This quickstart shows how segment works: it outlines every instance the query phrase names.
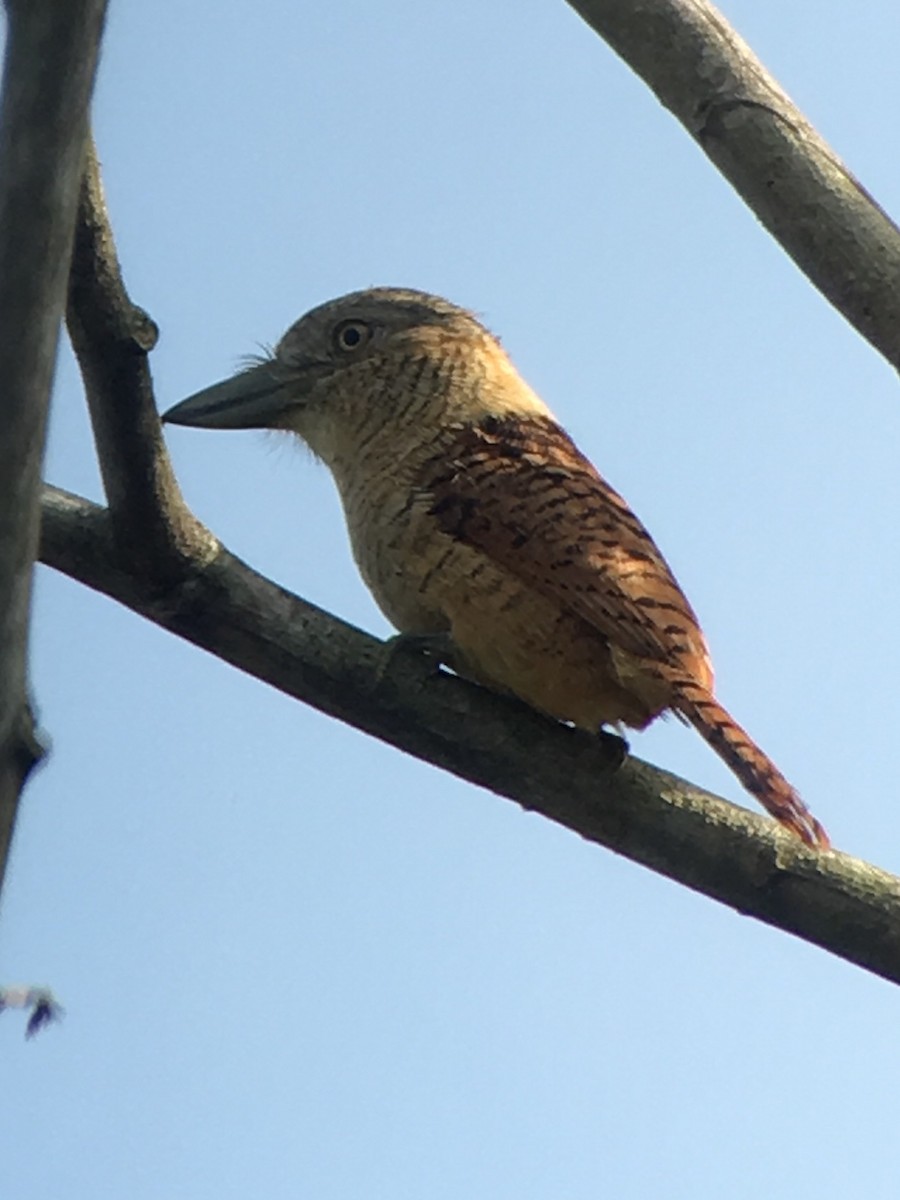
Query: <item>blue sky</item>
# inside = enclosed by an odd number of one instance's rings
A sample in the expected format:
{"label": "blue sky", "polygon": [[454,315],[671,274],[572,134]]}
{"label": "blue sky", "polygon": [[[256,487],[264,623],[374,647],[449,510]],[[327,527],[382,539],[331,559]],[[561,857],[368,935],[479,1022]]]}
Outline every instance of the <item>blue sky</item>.
{"label": "blue sky", "polygon": [[[0,1021],[4,1066],[3,1194],[20,1198],[389,1197],[394,1200],[777,1197],[896,1194],[900,993],[886,983],[667,882],[508,804],[306,709],[44,568],[36,589],[33,683],[54,755],[26,793],[0,923],[3,980],[51,983],[68,1010],[65,1022],[27,1045],[15,1013]],[[478,310],[585,451],[648,524],[698,611],[711,641],[722,698],[801,790],[839,847],[900,871],[900,813],[895,784],[900,403],[894,374],[806,282],[652,95],[564,4],[546,0],[438,5],[178,3],[113,4],[94,113],[111,211],[130,290],[162,328],[153,368],[162,408],[217,378],[319,301],[371,283],[424,287]],[[167,435],[188,502],[236,554],[300,594],[382,637],[390,632],[354,571],[329,476],[282,437],[173,429]],[[887,211],[900,212],[900,172],[893,135],[900,12],[891,0],[850,8],[732,1],[723,10]],[[101,495],[78,378],[64,349],[54,403],[47,478],[96,499]],[[632,739],[635,752],[743,804],[740,788],[696,735],[670,721]]]}

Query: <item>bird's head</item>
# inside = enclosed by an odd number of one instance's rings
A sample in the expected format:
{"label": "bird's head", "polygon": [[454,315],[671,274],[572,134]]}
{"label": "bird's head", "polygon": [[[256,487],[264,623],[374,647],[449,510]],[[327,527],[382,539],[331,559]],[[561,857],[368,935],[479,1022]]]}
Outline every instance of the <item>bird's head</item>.
{"label": "bird's head", "polygon": [[272,355],[256,361],[232,377],[200,391],[168,410],[162,418],[166,423],[217,429],[273,428],[294,431],[327,462],[346,452],[347,434],[373,436],[380,428],[393,432],[420,424],[426,414],[446,425],[514,409],[548,414],[546,408],[515,372],[500,344],[471,313],[441,298],[414,290],[384,287],[355,292],[323,304],[304,315],[283,336]]}

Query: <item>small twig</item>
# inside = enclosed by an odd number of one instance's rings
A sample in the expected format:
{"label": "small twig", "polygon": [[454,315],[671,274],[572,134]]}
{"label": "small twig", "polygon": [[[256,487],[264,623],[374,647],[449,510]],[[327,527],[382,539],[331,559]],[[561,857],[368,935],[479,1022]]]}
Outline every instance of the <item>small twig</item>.
{"label": "small twig", "polygon": [[531,709],[440,671],[412,655],[396,654],[384,668],[385,645],[305,602],[252,571],[208,536],[205,556],[181,584],[165,594],[153,593],[118,559],[106,511],[58,488],[45,491],[42,560],[274,687],[396,747],[510,799],[691,888],[814,943],[889,980],[900,983],[900,879],[845,854],[812,852],[768,819],[735,806],[632,757],[617,770],[617,751],[598,739],[545,718]]}
{"label": "small twig", "polygon": [[11,986],[0,988],[0,1013],[8,1008],[25,1008],[31,1010],[25,1033],[26,1039],[34,1036],[48,1025],[58,1021],[63,1017],[64,1011],[49,989],[44,987]]}
{"label": "small twig", "polygon": [[653,90],[661,102],[678,118],[774,238],[828,300],[898,370],[900,362],[900,231],[811,125],[720,13],[705,0],[568,0],[572,7]]}
{"label": "small twig", "polygon": [[78,208],[68,297],[67,326],[83,377],[105,491],[122,553],[134,557],[136,570],[147,580],[155,576],[163,585],[180,574],[183,556],[196,553],[201,527],[185,505],[162,437],[147,356],[157,340],[157,329],[150,317],[130,300],[124,285],[107,212],[96,150],[90,141]]}

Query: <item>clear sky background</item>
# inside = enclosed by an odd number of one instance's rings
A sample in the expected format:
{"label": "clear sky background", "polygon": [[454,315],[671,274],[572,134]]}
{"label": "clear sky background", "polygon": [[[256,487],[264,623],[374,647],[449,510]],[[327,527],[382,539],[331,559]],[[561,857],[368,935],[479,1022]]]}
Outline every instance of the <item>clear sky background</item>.
{"label": "clear sky background", "polygon": [[[19,1014],[0,1020],[4,1101],[0,1189],[15,1200],[382,1198],[393,1200],[618,1200],[897,1195],[900,992],[887,983],[615,857],[542,820],[305,708],[43,567],[37,585],[32,678],[53,757],[26,792],[0,923],[2,979],[50,983],[68,1009],[64,1023],[26,1044]],[[96,129],[127,285],[162,327],[153,367],[162,408],[223,375],[316,302],[371,283],[424,287],[477,310],[584,449],[648,524],[702,618],[714,651],[721,696],[801,790],[839,847],[900,872],[900,801],[897,794],[900,395],[894,373],[811,288],[642,82],[559,0],[299,4],[162,0],[152,5],[113,2],[96,98]],[[390,632],[354,571],[328,472],[276,436],[174,429],[167,434],[187,500],[232,550],[284,585],[381,637]],[[725,0],[724,12],[883,206],[899,214],[897,0],[856,5]],[[47,478],[98,500],[101,494],[79,382],[66,347],[58,374]],[[697,735],[671,721],[631,740],[636,753],[744,804],[748,799]]]}

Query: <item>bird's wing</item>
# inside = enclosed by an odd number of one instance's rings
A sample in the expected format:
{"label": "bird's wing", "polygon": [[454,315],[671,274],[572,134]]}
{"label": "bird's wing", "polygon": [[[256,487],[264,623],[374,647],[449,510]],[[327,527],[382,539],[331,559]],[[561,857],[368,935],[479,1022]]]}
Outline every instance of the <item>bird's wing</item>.
{"label": "bird's wing", "polygon": [[420,482],[443,532],[479,550],[526,583],[596,627],[611,644],[640,657],[705,674],[710,670],[706,645],[695,614],[646,529],[555,422],[542,418],[512,419],[488,418],[477,425],[460,427],[452,442],[426,464]]}

